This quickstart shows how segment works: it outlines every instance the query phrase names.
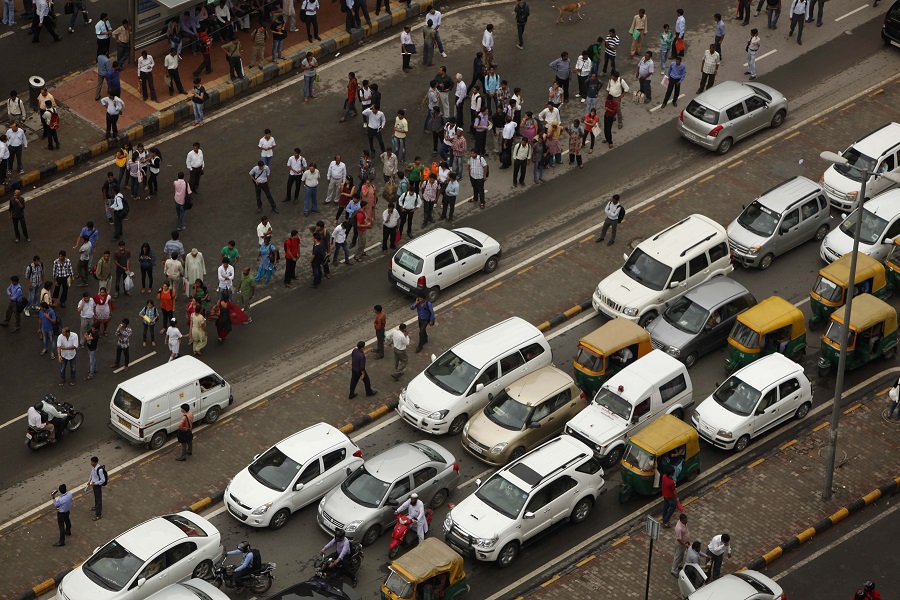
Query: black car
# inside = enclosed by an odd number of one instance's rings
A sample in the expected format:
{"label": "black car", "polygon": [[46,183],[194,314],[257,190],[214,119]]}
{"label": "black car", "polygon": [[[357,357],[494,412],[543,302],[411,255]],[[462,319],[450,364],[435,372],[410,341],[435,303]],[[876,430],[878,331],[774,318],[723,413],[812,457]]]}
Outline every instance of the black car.
{"label": "black car", "polygon": [[881,35],[885,43],[900,47],[900,0],[897,0],[886,13]]}
{"label": "black car", "polygon": [[318,579],[313,579],[290,587],[270,597],[271,600],[361,600],[362,596],[352,587],[348,584],[332,580]]}

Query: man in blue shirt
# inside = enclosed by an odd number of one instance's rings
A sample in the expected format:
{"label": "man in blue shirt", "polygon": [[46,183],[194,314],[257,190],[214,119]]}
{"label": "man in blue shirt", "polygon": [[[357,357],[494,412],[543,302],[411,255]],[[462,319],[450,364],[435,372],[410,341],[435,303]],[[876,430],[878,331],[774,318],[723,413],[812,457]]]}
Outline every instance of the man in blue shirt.
{"label": "man in blue shirt", "polygon": [[49,351],[51,354],[51,358],[55,359],[57,354],[56,349],[56,335],[54,335],[54,328],[57,322],[58,318],[54,310],[49,306],[47,302],[40,303],[40,321],[41,333],[43,340],[43,348],[40,354],[43,356]]}
{"label": "man in blue shirt", "polygon": [[332,566],[342,569],[342,571],[351,575],[352,581],[352,585],[355,587],[357,583],[357,578],[344,563],[344,559],[349,556],[351,550],[351,546],[349,541],[346,537],[345,531],[341,528],[336,528],[334,532],[334,538],[330,541],[320,550],[323,556],[327,550],[334,547],[336,551],[330,556],[334,561]]}
{"label": "man in blue shirt", "polygon": [[10,284],[6,291],[9,301],[8,308],[7,308],[4,322],[0,323],[0,326],[7,327],[9,326],[12,315],[15,314],[16,320],[16,326],[10,331],[14,331],[21,326],[21,315],[20,304],[24,299],[23,291],[17,275],[10,276]]}
{"label": "man in blue shirt", "polygon": [[73,499],[71,493],[67,492],[67,485],[61,484],[56,491],[51,492],[54,506],[57,512],[57,520],[59,531],[59,541],[53,544],[54,547],[60,547],[65,546],[65,536],[72,536],[71,529],[70,512],[72,507]]}
{"label": "man in blue shirt", "polygon": [[259,565],[254,565],[254,553],[248,542],[244,541],[239,544],[237,550],[227,552],[227,555],[243,555],[241,564],[233,570],[231,577],[233,584],[240,585],[241,581],[247,578]]}
{"label": "man in blue shirt", "polygon": [[484,78],[484,89],[486,97],[486,104],[489,114],[493,110],[492,105],[496,107],[499,103],[496,95],[501,83],[500,75],[495,72],[495,67],[490,67]]}
{"label": "man in blue shirt", "polygon": [[98,101],[101,99],[101,92],[102,86],[109,73],[110,67],[110,62],[108,56],[105,54],[100,54],[97,58],[97,69],[98,77],[96,89],[95,100]]}
{"label": "man in blue shirt", "polygon": [[667,90],[661,107],[665,107],[670,99],[673,95],[672,102],[673,106],[677,107],[677,101],[680,95],[680,85],[686,74],[686,68],[682,63],[681,56],[676,56],[674,62],[670,63],[667,71],[668,83]]}
{"label": "man in blue shirt", "polygon": [[416,310],[418,318],[419,338],[415,352],[420,353],[424,345],[428,342],[427,327],[435,324],[435,315],[432,303],[427,300],[424,293],[420,293],[417,297],[415,302],[410,306],[410,310]]}

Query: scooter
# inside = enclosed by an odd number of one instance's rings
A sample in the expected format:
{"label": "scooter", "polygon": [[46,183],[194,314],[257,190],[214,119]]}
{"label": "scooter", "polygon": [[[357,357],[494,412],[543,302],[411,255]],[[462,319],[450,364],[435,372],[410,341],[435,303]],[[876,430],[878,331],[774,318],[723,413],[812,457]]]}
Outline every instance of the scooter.
{"label": "scooter", "polygon": [[276,567],[276,563],[263,563],[262,567],[248,576],[238,583],[233,582],[232,574],[234,570],[234,566],[224,564],[227,559],[227,554],[226,558],[220,563],[214,567],[212,575],[208,581],[220,589],[223,585],[228,589],[233,589],[240,592],[248,589],[256,594],[262,594],[268,591],[271,587],[274,580],[272,573]]}
{"label": "scooter", "polygon": [[[393,530],[388,553],[390,559],[394,559],[399,553],[401,548],[408,548],[413,547],[418,544],[418,535],[415,529],[413,529],[413,519],[404,514],[399,516]],[[426,522],[430,525],[434,511],[430,508],[426,508]]]}
{"label": "scooter", "polygon": [[363,557],[362,544],[358,542],[350,542],[350,550],[349,554],[346,558],[346,566],[336,564],[337,558],[336,552],[328,556],[321,554],[314,560],[314,572],[313,579],[332,579],[341,576],[345,574],[351,577],[352,584],[355,588],[356,582],[356,574],[361,567]]}
{"label": "scooter", "polygon": [[[65,415],[64,419],[57,418],[52,420],[55,426],[59,437],[64,433],[77,430],[82,424],[84,420],[84,415],[78,411],[68,402],[55,405],[58,410]],[[35,451],[54,442],[48,430],[36,429],[28,426],[26,431],[25,442],[30,449]]]}

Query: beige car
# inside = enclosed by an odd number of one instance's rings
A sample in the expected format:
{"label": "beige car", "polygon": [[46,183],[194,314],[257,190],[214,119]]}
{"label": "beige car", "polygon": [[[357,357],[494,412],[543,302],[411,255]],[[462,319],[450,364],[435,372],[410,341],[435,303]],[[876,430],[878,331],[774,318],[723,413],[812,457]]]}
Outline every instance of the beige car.
{"label": "beige car", "polygon": [[589,401],[568,374],[551,365],[542,368],[514,382],[492,398],[484,409],[472,417],[463,430],[461,442],[466,450],[481,461],[494,465],[503,465],[522,456],[528,451],[560,433],[568,420],[587,406]]}

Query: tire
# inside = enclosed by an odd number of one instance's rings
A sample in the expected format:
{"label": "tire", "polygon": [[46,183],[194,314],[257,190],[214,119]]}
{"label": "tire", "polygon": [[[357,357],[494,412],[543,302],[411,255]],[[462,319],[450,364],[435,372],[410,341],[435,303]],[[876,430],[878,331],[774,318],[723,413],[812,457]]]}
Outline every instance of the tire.
{"label": "tire", "polygon": [[496,255],[489,258],[486,262],[483,271],[488,274],[493,272],[497,267],[500,259]]}
{"label": "tire", "polygon": [[221,414],[221,410],[218,405],[213,405],[208,409],[204,419],[206,423],[211,424],[215,423],[219,418]]}
{"label": "tire", "polygon": [[427,294],[427,300],[432,303],[436,302],[440,294],[440,289],[436,286],[428,289]]}
{"label": "tire", "polygon": [[644,315],[640,318],[638,323],[640,327],[646,327],[654,319],[658,316],[657,311],[650,311]]}
{"label": "tire", "polygon": [[273,530],[277,530],[282,528],[286,523],[290,517],[290,509],[284,508],[276,512],[272,517],[270,521],[269,527]]}
{"label": "tire", "polygon": [[375,525],[368,529],[361,539],[362,546],[368,546],[375,542],[381,534],[381,530],[379,526]]}
{"label": "tire", "polygon": [[400,547],[399,543],[398,545],[394,547],[389,549],[388,556],[391,560],[395,559],[399,553]]}
{"label": "tire", "polygon": [[684,363],[685,367],[689,369],[694,367],[696,363],[698,357],[696,352],[692,352],[684,359]]}
{"label": "tire", "polygon": [[223,584],[223,579],[220,577],[216,577],[210,582],[214,585],[220,590]]}
{"label": "tire", "polygon": [[439,508],[444,505],[449,497],[449,492],[446,488],[442,488],[435,493],[430,502],[430,507],[435,510]]}
{"label": "tire", "polygon": [[797,420],[801,420],[806,417],[810,409],[810,403],[806,402],[799,407],[795,413],[795,417]]}
{"label": "tire", "polygon": [[821,225],[817,230],[814,239],[817,242],[821,242],[825,238],[828,233],[830,229],[828,225]]}
{"label": "tire", "polygon": [[454,436],[459,435],[462,431],[468,419],[467,414],[462,414],[454,418],[449,427],[448,431],[448,435]]}
{"label": "tire", "polygon": [[749,444],[750,439],[749,435],[744,435],[739,438],[734,447],[734,452],[740,452],[746,449]]}
{"label": "tire", "polygon": [[686,473],[685,477],[685,481],[689,482],[693,480],[699,473],[699,467],[698,469],[690,470]]}
{"label": "tire", "polygon": [[356,553],[351,557],[350,562],[350,572],[354,574],[358,572],[361,566],[362,562],[362,551]]}
{"label": "tire", "polygon": [[39,450],[38,449],[42,446],[38,446],[36,442],[33,438],[28,440],[27,444],[29,449],[33,451]]}
{"label": "tire", "polygon": [[254,579],[254,585],[250,586],[251,591],[257,594],[263,594],[271,588],[272,584],[273,578],[267,575],[268,576],[264,576],[258,577]]}
{"label": "tire", "polygon": [[897,353],[897,346],[895,345],[890,349],[883,353],[882,357],[886,360],[891,360],[895,358]]}
{"label": "tire", "polygon": [[757,268],[762,271],[767,270],[771,265],[774,260],[774,255],[771,253],[767,253],[761,260]]}
{"label": "tire", "polygon": [[727,136],[719,145],[716,150],[719,155],[723,155],[727,153],[732,147],[734,142],[733,138]]}
{"label": "tire", "polygon": [[684,410],[680,408],[676,409],[671,414],[677,418],[683,421],[685,416],[684,414]]}
{"label": "tire", "polygon": [[501,569],[509,567],[517,559],[519,552],[519,545],[517,541],[513,541],[508,543],[498,552],[497,565]]}
{"label": "tire", "polygon": [[526,453],[526,449],[520,446],[513,450],[514,451],[510,454],[509,463],[521,457]]}
{"label": "tire", "polygon": [[586,520],[589,515],[591,514],[594,503],[591,497],[585,497],[578,502],[574,508],[570,516],[570,522],[573,524],[579,524]]}
{"label": "tire", "polygon": [[194,569],[192,573],[192,578],[197,578],[201,579],[206,580],[212,576],[213,570],[213,562],[207,559],[198,564]]}
{"label": "tire", "polygon": [[71,420],[67,422],[66,429],[68,431],[75,431],[80,428],[84,421],[84,417],[83,413],[77,413]]}
{"label": "tire", "polygon": [[603,466],[606,468],[612,468],[616,466],[621,460],[623,452],[623,446],[619,445],[612,449],[603,459]]}
{"label": "tire", "polygon": [[152,435],[148,444],[148,448],[151,450],[157,450],[161,448],[165,443],[167,439],[167,432],[164,430],[159,430]]}
{"label": "tire", "polygon": [[772,129],[780,127],[783,123],[786,117],[786,110],[780,110],[774,115],[770,125]]}
{"label": "tire", "polygon": [[627,488],[627,489],[620,485],[619,500],[620,504],[625,504],[631,499],[633,491],[631,488]]}

